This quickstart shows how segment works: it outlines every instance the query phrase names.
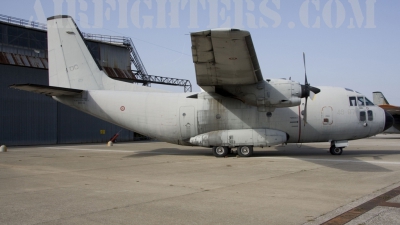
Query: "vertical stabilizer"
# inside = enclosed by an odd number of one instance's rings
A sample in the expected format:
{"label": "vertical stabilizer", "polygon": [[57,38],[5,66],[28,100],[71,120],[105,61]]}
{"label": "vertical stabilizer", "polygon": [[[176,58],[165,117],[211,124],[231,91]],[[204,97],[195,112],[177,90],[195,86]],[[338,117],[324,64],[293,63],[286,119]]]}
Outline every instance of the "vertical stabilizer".
{"label": "vertical stabilizer", "polygon": [[103,85],[102,76],[106,76],[89,51],[85,43],[82,35],[75,23],[73,19],[69,16],[60,15],[48,18],[48,46],[49,68],[49,85],[54,86],[86,90],[96,90],[103,89]]}
{"label": "vertical stabilizer", "polygon": [[386,99],[382,93],[383,92],[373,92],[373,103],[376,105],[389,105],[389,103]]}

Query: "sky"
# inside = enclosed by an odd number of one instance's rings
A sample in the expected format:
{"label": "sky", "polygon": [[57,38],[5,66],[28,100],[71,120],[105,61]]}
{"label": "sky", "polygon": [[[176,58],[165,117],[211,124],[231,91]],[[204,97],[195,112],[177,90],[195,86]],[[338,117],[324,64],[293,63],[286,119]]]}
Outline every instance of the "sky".
{"label": "sky", "polygon": [[[72,16],[82,31],[88,33],[131,37],[149,74],[190,80],[194,91],[200,90],[196,83],[194,66],[192,62],[190,33],[208,29],[233,27],[250,31],[264,78],[290,78],[304,84],[304,70],[302,54],[306,54],[308,80],[312,86],[334,86],[350,88],[363,94],[372,100],[372,91],[382,91],[389,103],[400,106],[400,1],[368,0],[216,0],[23,0],[2,0],[1,14],[43,23],[46,23],[46,18],[54,15],[63,14]],[[183,93],[183,88],[163,86],[161,88]]]}

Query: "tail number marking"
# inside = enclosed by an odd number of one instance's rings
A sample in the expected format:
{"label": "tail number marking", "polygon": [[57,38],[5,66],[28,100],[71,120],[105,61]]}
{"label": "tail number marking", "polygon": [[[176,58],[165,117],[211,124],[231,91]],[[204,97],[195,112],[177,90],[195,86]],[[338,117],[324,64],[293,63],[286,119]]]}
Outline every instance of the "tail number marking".
{"label": "tail number marking", "polygon": [[78,70],[79,68],[79,66],[75,64],[75,65],[69,67],[69,71],[71,72],[75,70]]}

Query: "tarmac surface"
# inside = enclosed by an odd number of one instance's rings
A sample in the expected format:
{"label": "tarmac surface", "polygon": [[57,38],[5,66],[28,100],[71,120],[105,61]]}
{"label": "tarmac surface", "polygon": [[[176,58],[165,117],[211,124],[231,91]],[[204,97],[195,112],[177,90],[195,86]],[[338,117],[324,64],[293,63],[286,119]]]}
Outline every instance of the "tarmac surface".
{"label": "tarmac surface", "polygon": [[0,224],[325,224],[400,224],[400,135],[379,135],[368,139],[352,141],[341,156],[333,156],[328,153],[328,143],[320,143],[280,146],[255,150],[255,155],[250,158],[242,158],[231,155],[226,158],[215,158],[208,148],[180,146],[159,142],[143,142],[117,143],[111,147],[100,144],[36,146],[26,147],[8,147],[8,152],[0,152]]}

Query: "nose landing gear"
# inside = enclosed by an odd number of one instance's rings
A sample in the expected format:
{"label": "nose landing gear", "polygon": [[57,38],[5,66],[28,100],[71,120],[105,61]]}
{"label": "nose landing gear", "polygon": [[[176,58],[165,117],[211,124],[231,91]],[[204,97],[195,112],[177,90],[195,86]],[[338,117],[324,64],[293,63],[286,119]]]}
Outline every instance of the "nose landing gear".
{"label": "nose landing gear", "polygon": [[341,155],[343,152],[343,148],[341,147],[331,146],[330,149],[330,153],[333,155]]}
{"label": "nose landing gear", "polygon": [[331,141],[330,153],[333,155],[341,155],[343,152],[343,148],[347,147],[348,145],[348,141],[346,140],[342,141]]}

